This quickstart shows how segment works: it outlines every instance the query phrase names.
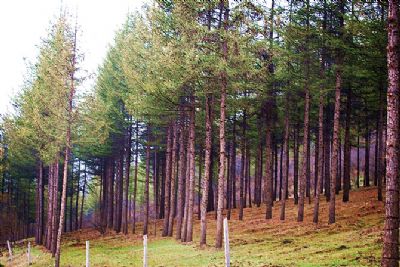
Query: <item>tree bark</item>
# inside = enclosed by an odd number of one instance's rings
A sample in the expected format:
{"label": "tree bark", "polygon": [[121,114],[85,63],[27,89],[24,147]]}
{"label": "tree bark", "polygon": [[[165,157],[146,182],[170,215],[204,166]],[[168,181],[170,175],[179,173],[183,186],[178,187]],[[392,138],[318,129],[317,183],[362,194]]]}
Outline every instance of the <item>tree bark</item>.
{"label": "tree bark", "polygon": [[85,162],[85,174],[83,187],[82,192],[82,197],[81,204],[80,217],[79,228],[82,229],[83,217],[83,210],[85,197],[87,181],[87,167]]}
{"label": "tree bark", "polygon": [[168,234],[169,218],[169,214],[171,209],[170,204],[170,191],[171,171],[172,167],[171,167],[172,145],[172,137],[173,127],[174,126],[170,125],[167,130],[167,141],[166,162],[166,168],[165,189],[165,203],[164,220],[162,236],[167,236]]}
{"label": "tree bark", "polygon": [[143,235],[147,235],[148,234],[149,214],[149,193],[150,173],[150,128],[148,125],[147,134],[146,155],[146,174],[145,178],[144,199],[144,212],[143,231]]}
{"label": "tree bark", "polygon": [[351,179],[350,173],[351,171],[351,153],[350,134],[351,112],[351,88],[349,88],[347,93],[346,112],[345,138],[344,143],[344,165],[343,186],[343,202],[348,202],[349,200],[350,183]]}
{"label": "tree bark", "polygon": [[387,55],[388,77],[387,108],[387,129],[386,152],[386,194],[385,217],[381,266],[388,267],[395,267],[399,266],[399,184],[398,178],[399,160],[399,153],[398,149],[399,141],[399,67],[399,35],[398,0],[389,0],[388,21],[388,38]]}
{"label": "tree bark", "polygon": [[37,176],[36,203],[36,236],[35,240],[36,244],[42,244],[43,242],[43,233],[44,227],[43,223],[44,217],[44,193],[43,172],[43,165],[42,161],[39,161],[38,164]]}
{"label": "tree bark", "polygon": [[[124,173],[125,179],[124,198],[123,225],[123,232],[126,236],[128,233],[128,215],[129,211],[128,207],[129,201],[129,196],[130,170],[131,156],[132,134],[132,126],[130,123],[127,130],[126,138],[125,153],[125,175]],[[131,120],[130,118],[130,122],[131,124]]]}
{"label": "tree bark", "polygon": [[207,206],[209,189],[210,169],[211,165],[210,161],[211,161],[212,127],[212,103],[210,96],[206,96],[206,130],[205,151],[204,176],[202,180],[202,188],[201,211],[200,234],[200,246],[206,246],[206,240],[207,218],[206,219],[207,212]]}
{"label": "tree bark", "polygon": [[[319,198],[321,190],[322,184],[323,173],[324,141],[324,127],[323,123],[324,119],[324,95],[321,87],[319,99],[319,103],[318,136],[318,158],[314,160],[318,160],[317,168],[318,166],[318,173],[316,182],[316,186],[314,203],[314,207],[313,222],[318,224],[319,216]],[[324,60],[321,65],[322,65],[321,71],[324,76]]]}
{"label": "tree bark", "polygon": [[135,163],[134,176],[133,195],[133,204],[132,202],[133,208],[132,206],[133,212],[133,219],[132,217],[133,224],[132,229],[132,233],[135,234],[136,228],[136,202],[137,188],[138,168],[138,159],[139,155],[138,151],[139,137],[139,127],[137,119],[136,121],[135,132],[136,136],[135,147],[135,160],[134,165]]}
{"label": "tree bark", "polygon": [[[336,75],[335,94],[335,98],[333,135],[332,158],[332,165],[330,191],[329,214],[329,224],[335,223],[335,192],[336,178],[338,170],[338,154],[340,149],[339,145],[340,117],[341,92],[342,82],[342,69],[343,53],[342,49],[338,49],[337,53],[336,66]],[[338,16],[339,20],[339,37],[342,38],[343,34],[344,26],[345,4],[344,0],[339,0],[339,12]]]}
{"label": "tree bark", "polygon": [[[227,74],[226,70],[222,70],[219,75],[220,77],[220,110],[219,133],[219,144],[220,142],[219,156],[218,186],[217,216],[217,224],[216,237],[215,248],[222,248],[223,223],[224,194],[225,172],[225,118],[226,106]],[[224,11],[224,19],[223,23],[224,27],[224,32],[228,32],[229,6],[229,1],[225,0],[221,0],[220,4]],[[227,62],[228,52],[228,47],[226,37],[222,38],[221,48],[223,60],[225,62]]]}
{"label": "tree bark", "polygon": [[177,144],[177,127],[178,127],[176,122],[174,122],[172,132],[172,147],[171,154],[172,152],[171,159],[171,168],[170,189],[170,206],[169,204],[170,210],[169,214],[168,227],[168,236],[172,236],[173,232],[173,225],[175,214],[174,208],[175,206],[175,192],[176,170],[176,166]]}
{"label": "tree bark", "polygon": [[298,204],[298,172],[299,166],[298,168],[299,162],[299,127],[296,127],[294,130],[294,173],[293,179],[294,187],[294,204]]}
{"label": "tree bark", "polygon": [[187,223],[186,242],[192,242],[193,238],[193,220],[194,200],[195,178],[195,98],[193,94],[190,97],[190,103],[191,103],[189,131],[189,158],[190,162],[189,175],[189,183],[188,202]]}
{"label": "tree bark", "polygon": [[239,220],[243,220],[243,209],[245,206],[245,201],[244,194],[245,190],[244,187],[246,171],[246,112],[244,109],[243,114],[242,130],[241,149],[241,171],[240,176],[239,199],[240,203],[239,204]]}
{"label": "tree bark", "polygon": [[[284,134],[283,151],[283,155],[285,155],[285,160],[283,160],[283,166],[282,170],[285,175],[284,176],[282,180],[282,190],[283,188],[281,204],[280,216],[280,220],[285,220],[286,197],[287,192],[288,176],[288,169],[289,167],[288,163],[286,159],[288,157],[289,149],[289,116],[287,113],[285,116],[285,127]],[[286,99],[286,106],[288,109],[288,99]],[[285,97],[288,98],[288,96]]]}
{"label": "tree bark", "polygon": [[181,238],[182,223],[183,219],[184,197],[184,182],[186,171],[186,151],[185,132],[185,128],[184,124],[185,116],[181,114],[180,126],[179,128],[180,132],[179,139],[179,170],[178,177],[177,210],[177,215],[176,239],[180,240]]}
{"label": "tree bark", "polygon": [[365,159],[364,178],[364,187],[369,187],[370,185],[370,172],[369,168],[370,154],[370,135],[369,130],[368,123],[366,120],[366,125],[365,144]]}

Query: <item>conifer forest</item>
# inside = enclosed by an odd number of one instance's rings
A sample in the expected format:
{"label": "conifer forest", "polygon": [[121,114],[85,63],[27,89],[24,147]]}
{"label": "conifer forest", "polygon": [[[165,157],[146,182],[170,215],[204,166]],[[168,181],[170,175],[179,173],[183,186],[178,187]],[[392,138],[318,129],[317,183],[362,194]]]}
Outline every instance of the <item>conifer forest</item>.
{"label": "conifer forest", "polygon": [[[400,178],[400,19],[399,0],[152,0],[137,11],[128,11],[95,74],[89,74],[83,67],[86,52],[81,45],[80,18],[68,9],[59,10],[36,48],[37,56],[26,66],[24,82],[11,100],[12,111],[0,115],[0,266],[88,266],[90,241],[90,266],[399,266]],[[143,247],[143,237],[148,238],[148,248]],[[81,86],[89,79],[93,81],[89,87]]]}

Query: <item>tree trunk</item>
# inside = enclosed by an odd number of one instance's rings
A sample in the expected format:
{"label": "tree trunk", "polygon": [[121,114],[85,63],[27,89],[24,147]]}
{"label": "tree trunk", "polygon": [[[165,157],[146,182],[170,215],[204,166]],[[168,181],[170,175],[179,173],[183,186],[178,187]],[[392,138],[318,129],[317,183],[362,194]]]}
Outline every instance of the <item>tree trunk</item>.
{"label": "tree trunk", "polygon": [[[313,222],[318,224],[319,216],[319,198],[321,190],[322,184],[323,173],[324,141],[324,127],[323,123],[324,119],[324,95],[321,87],[319,99],[318,132],[318,156],[315,160],[319,163],[317,164],[318,172],[316,183],[315,197],[314,202],[314,207]],[[322,61],[322,65],[321,72],[323,78],[324,76],[324,61]]]}
{"label": "tree trunk", "polygon": [[383,200],[382,191],[382,181],[384,173],[383,171],[384,165],[384,153],[383,145],[384,147],[383,132],[383,104],[382,89],[380,90],[379,99],[379,125],[377,131],[377,140],[379,152],[378,151],[378,156],[377,165],[378,163],[377,172],[377,184],[378,188],[377,197],[378,201],[382,201]]}
{"label": "tree trunk", "polygon": [[48,191],[47,212],[47,218],[46,229],[45,244],[46,248],[50,250],[51,243],[52,237],[52,227],[53,229],[52,222],[53,217],[52,213],[54,212],[53,207],[53,195],[54,189],[53,191],[54,177],[54,171],[53,164],[50,164],[48,170],[49,168],[48,175]]}
{"label": "tree trunk", "polygon": [[398,0],[389,0],[388,21],[388,39],[387,54],[388,76],[387,109],[387,130],[386,153],[386,194],[385,217],[381,266],[390,267],[394,267],[399,266],[399,180],[398,182],[399,156],[398,148],[399,130],[399,37]]}
{"label": "tree trunk", "polygon": [[[307,44],[308,35],[306,38],[305,51],[306,49],[305,66],[305,85],[304,90],[305,94],[304,103],[304,122],[303,145],[302,160],[303,160],[302,164],[301,175],[299,181],[299,195],[298,212],[298,216],[297,221],[302,222],[304,218],[304,213],[305,191],[307,182],[309,150],[309,136],[310,130],[309,132],[310,102],[309,75],[309,65],[310,65],[308,53],[308,42]],[[309,0],[307,0],[306,5],[307,11],[307,34],[309,31]]]}
{"label": "tree trunk", "polygon": [[298,204],[298,172],[299,166],[298,168],[299,162],[299,127],[296,127],[294,131],[294,174],[293,178],[294,188],[294,204]]}
{"label": "tree trunk", "polygon": [[114,225],[114,229],[118,234],[121,230],[122,223],[123,201],[123,160],[124,154],[122,149],[120,149],[118,157],[117,155],[116,164],[116,195],[115,193],[116,199],[116,216]]}
{"label": "tree trunk", "polygon": [[249,207],[251,208],[252,206],[251,181],[251,160],[250,143],[249,145],[248,143],[246,152],[247,156],[247,163],[246,167],[247,169],[246,173],[247,177],[246,179],[248,186],[247,184],[248,194]]}
{"label": "tree trunk", "polygon": [[[220,72],[220,81],[221,85],[220,90],[220,112],[219,135],[219,144],[220,142],[219,156],[218,186],[217,218],[217,223],[216,240],[215,244],[216,248],[222,247],[223,223],[224,192],[225,174],[225,122],[226,102],[227,78],[227,73],[225,69]],[[223,24],[225,33],[228,31],[229,7],[229,1],[225,0],[221,0],[220,4],[224,11],[224,20]],[[227,62],[228,51],[228,47],[226,37],[222,37],[221,49],[224,62]]]}
{"label": "tree trunk", "polygon": [[[232,139],[233,145],[232,149],[233,151],[231,164],[232,164],[231,176],[232,176],[231,180],[232,186],[232,206],[235,210],[237,208],[236,201],[236,183],[237,179],[236,166],[236,155],[237,157],[236,150],[237,146],[236,139],[236,110],[234,115],[233,122],[233,131],[232,136],[233,134],[233,141]],[[230,215],[230,211],[228,211],[229,216]]]}
{"label": "tree trunk", "polygon": [[348,91],[347,95],[346,112],[346,123],[345,130],[344,151],[344,165],[343,186],[343,202],[345,202],[349,201],[350,182],[351,180],[350,171],[351,173],[351,149],[350,138],[351,108],[351,88],[349,88]]}
{"label": "tree trunk", "polygon": [[[125,151],[125,171],[124,175],[125,179],[124,201],[123,222],[123,232],[126,236],[128,233],[128,217],[129,208],[128,210],[129,198],[129,182],[131,156],[132,134],[132,126],[130,123],[127,130],[126,138]],[[130,118],[130,122],[131,124],[131,120]]]}
{"label": "tree trunk", "polygon": [[82,229],[83,217],[83,210],[85,197],[87,181],[87,171],[86,162],[85,165],[85,175],[83,187],[82,192],[82,199],[81,204],[80,217],[79,228]]}
{"label": "tree trunk", "polygon": [[143,235],[147,235],[148,234],[149,214],[149,193],[150,173],[150,127],[148,126],[147,140],[146,149],[146,174],[145,178],[144,199],[144,205],[143,203],[144,208],[144,212],[143,231]]}
{"label": "tree trunk", "polygon": [[195,178],[195,98],[193,94],[190,96],[191,108],[190,113],[189,136],[189,154],[190,158],[189,181],[188,204],[187,223],[186,242],[192,242],[193,236],[193,220],[194,200]]}
{"label": "tree trunk", "polygon": [[[338,170],[338,155],[340,147],[339,148],[340,118],[341,91],[342,83],[342,67],[343,55],[342,49],[338,49],[337,53],[336,72],[335,97],[334,118],[333,135],[332,158],[332,165],[330,191],[329,214],[329,224],[335,223],[335,190],[336,178]],[[345,4],[344,0],[340,0],[339,5],[339,13],[338,17],[339,21],[339,31],[340,39],[343,35],[344,26]]]}
{"label": "tree trunk", "polygon": [[114,157],[111,157],[108,161],[107,175],[106,176],[108,189],[107,190],[107,227],[111,229],[113,226],[114,220],[114,166],[115,162],[114,161]]}
{"label": "tree trunk", "polygon": [[175,192],[176,170],[176,166],[177,144],[177,123],[175,122],[173,126],[172,135],[173,145],[172,143],[171,168],[170,189],[170,208],[168,226],[168,236],[172,236],[173,232],[173,225],[175,214],[174,210],[175,204]]}
{"label": "tree trunk", "polygon": [[186,170],[185,174],[186,178],[185,177],[184,192],[184,208],[183,221],[181,231],[181,240],[182,242],[186,242],[187,236],[187,232],[188,226],[187,228],[188,217],[188,213],[189,195],[190,183],[189,179],[190,175],[190,166],[191,162],[190,157],[191,157],[190,152],[190,130],[189,128],[188,147],[186,154]]}
{"label": "tree trunk", "polygon": [[183,219],[184,197],[184,182],[186,171],[186,149],[185,132],[184,123],[185,117],[182,113],[181,117],[179,131],[180,129],[179,142],[179,170],[178,177],[177,210],[177,215],[176,239],[180,240],[181,238],[182,223]]}
{"label": "tree trunk", "polygon": [[136,120],[135,132],[136,136],[135,147],[135,162],[134,176],[133,195],[133,204],[132,202],[133,208],[133,220],[132,233],[135,234],[136,228],[136,202],[137,188],[138,168],[138,159],[139,155],[138,151],[139,137],[139,130],[138,121]]}
{"label": "tree trunk", "polygon": [[365,143],[365,160],[364,179],[364,187],[369,187],[370,185],[370,179],[369,175],[370,173],[369,169],[370,153],[370,135],[368,126],[368,122],[366,122],[366,126]]}
{"label": "tree trunk", "polygon": [[325,156],[324,162],[325,166],[324,170],[325,184],[325,191],[326,201],[330,201],[330,184],[331,164],[331,134],[330,130],[331,124],[329,113],[331,109],[329,108],[328,108],[326,113],[327,113],[326,117],[324,134],[324,158]]}
{"label": "tree trunk", "polygon": [[[288,176],[288,170],[289,166],[287,161],[286,158],[288,157],[289,151],[289,116],[287,113],[285,116],[285,129],[284,133],[283,152],[284,156],[285,154],[285,159],[283,162],[284,164],[282,170],[285,175],[284,176],[282,180],[282,190],[283,188],[281,204],[280,220],[285,220],[286,197],[287,192]],[[288,107],[288,99],[286,99],[286,107]],[[288,98],[288,96],[285,97]]]}
{"label": "tree trunk", "polygon": [[[53,180],[54,178],[53,185],[53,189],[52,198],[53,196],[52,205],[53,203],[52,210],[53,208],[52,217],[52,231],[50,248],[53,257],[56,255],[57,235],[59,220],[60,210],[59,192],[59,157],[57,154],[56,158],[56,162],[55,160],[53,175],[54,175]],[[65,214],[65,203],[64,205],[63,211]],[[61,195],[60,195],[61,198],[63,196]],[[62,227],[61,230],[63,229]]]}
{"label": "tree trunk", "polygon": [[44,216],[44,193],[43,172],[43,165],[42,161],[39,161],[38,164],[37,176],[36,203],[36,236],[35,240],[36,244],[42,244],[43,242],[43,233],[44,227],[43,222]]}
{"label": "tree trunk", "polygon": [[79,211],[78,213],[79,207],[79,200],[80,184],[80,180],[81,170],[80,172],[81,162],[79,158],[78,163],[77,180],[76,194],[75,205],[75,230],[78,230],[79,225],[78,222],[78,217]]}
{"label": "tree trunk", "polygon": [[170,190],[171,172],[172,166],[171,168],[172,144],[172,138],[173,126],[170,125],[167,130],[167,141],[166,162],[166,168],[165,189],[165,205],[163,229],[162,236],[168,236],[169,217],[170,209],[171,211],[170,204]]}
{"label": "tree trunk", "polygon": [[245,190],[244,187],[246,167],[246,116],[246,112],[244,109],[243,114],[242,130],[241,149],[241,171],[240,176],[239,201],[240,201],[239,206],[239,220],[243,220],[243,209],[245,206],[245,201],[244,194]]}

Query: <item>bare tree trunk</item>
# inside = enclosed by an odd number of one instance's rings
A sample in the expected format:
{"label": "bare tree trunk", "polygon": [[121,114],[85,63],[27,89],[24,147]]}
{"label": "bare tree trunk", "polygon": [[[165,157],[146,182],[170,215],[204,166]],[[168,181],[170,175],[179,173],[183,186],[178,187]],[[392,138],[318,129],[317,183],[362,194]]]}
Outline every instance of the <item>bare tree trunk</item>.
{"label": "bare tree trunk", "polygon": [[363,182],[364,187],[369,187],[370,185],[370,178],[369,176],[370,172],[369,168],[370,154],[370,135],[369,130],[368,123],[366,120],[366,125],[365,144],[365,159],[364,178],[364,184]]}
{"label": "bare tree trunk", "polygon": [[349,201],[350,182],[351,176],[350,177],[351,165],[351,148],[350,139],[351,107],[351,88],[349,88],[348,91],[347,95],[346,112],[346,123],[345,130],[344,151],[344,165],[343,186],[343,202],[345,202]]}
{"label": "bare tree trunk", "polygon": [[[50,248],[53,258],[56,254],[57,236],[57,235],[59,219],[60,211],[60,207],[59,203],[60,203],[58,195],[59,187],[59,157],[57,154],[56,159],[54,165],[53,176],[54,174],[53,180],[53,191],[52,195],[53,199],[52,202],[53,206],[52,207],[53,210],[52,215],[52,227],[51,232],[52,230]],[[65,211],[65,205],[64,207],[64,213]]]}
{"label": "bare tree trunk", "polygon": [[[324,145],[324,124],[323,126],[324,118],[324,93],[321,87],[319,98],[318,133],[318,150],[319,150],[318,154],[318,158],[314,159],[319,163],[317,163],[318,173],[315,187],[316,186],[314,203],[314,207],[313,222],[318,224],[319,216],[319,198],[321,190],[322,184],[322,180],[324,175],[323,170]],[[322,60],[321,67],[321,76],[324,77],[324,60]]]}
{"label": "bare tree trunk", "polygon": [[[288,172],[287,171],[289,167],[288,163],[286,159],[288,157],[289,149],[289,116],[287,113],[285,116],[285,129],[284,133],[283,152],[284,156],[285,154],[285,159],[283,162],[284,164],[282,170],[285,175],[284,176],[282,180],[282,190],[283,188],[281,204],[280,220],[285,220],[286,197],[287,192],[288,176]],[[286,99],[286,107],[288,107],[288,99]],[[288,96],[285,97],[288,98]]]}
{"label": "bare tree trunk", "polygon": [[149,196],[150,168],[150,128],[148,125],[147,134],[146,155],[146,175],[145,179],[144,198],[144,214],[143,231],[143,235],[147,235],[148,234],[149,210]]}
{"label": "bare tree trunk", "polygon": [[[329,116],[327,113],[324,127],[325,128],[324,133],[324,155],[325,157],[324,162],[325,166],[324,170],[325,182],[325,191],[326,201],[330,201],[330,183],[331,163],[331,145],[330,147],[331,141],[330,127],[331,125]],[[330,112],[330,108],[329,110],[328,108],[326,113]]]}
{"label": "bare tree trunk", "polygon": [[37,178],[37,182],[36,207],[37,207],[36,212],[36,236],[35,240],[36,244],[42,244],[43,242],[43,232],[44,228],[43,224],[44,216],[43,217],[44,211],[44,196],[43,169],[43,165],[42,161],[38,162]]}
{"label": "bare tree trunk", "polygon": [[75,205],[75,230],[78,230],[79,225],[78,222],[78,217],[79,211],[78,213],[79,207],[79,200],[80,184],[80,180],[81,170],[80,172],[81,162],[79,158],[78,163],[77,180],[76,194]]}
{"label": "bare tree trunk", "polygon": [[177,210],[177,220],[176,239],[181,240],[181,234],[183,217],[184,191],[185,193],[184,186],[184,182],[186,171],[186,152],[185,131],[185,127],[184,123],[185,117],[183,113],[181,116],[179,131],[180,129],[179,142],[179,168],[178,179]]}
{"label": "bare tree trunk", "polygon": [[231,208],[235,208],[236,206],[236,185],[235,187],[236,181],[236,114],[234,114],[233,122],[232,139],[231,145],[230,150],[231,148],[230,157],[231,157],[230,164],[230,177],[231,175],[229,187],[230,187],[230,197],[229,201],[230,203],[228,207],[227,219],[230,220],[231,214]]}
{"label": "bare tree trunk", "polygon": [[132,233],[134,234],[136,230],[136,202],[137,188],[138,168],[138,159],[139,155],[138,151],[139,137],[139,130],[138,121],[136,120],[135,132],[136,136],[135,147],[135,161],[134,177],[133,196],[133,204],[132,202],[133,208],[133,220]]}
{"label": "bare tree trunk", "polygon": [[47,212],[47,219],[46,228],[45,245],[47,249],[50,249],[52,237],[52,227],[53,229],[52,222],[52,218],[53,218],[52,214],[54,210],[53,209],[53,184],[55,179],[54,178],[54,171],[53,164],[50,164],[48,170],[49,168],[48,175],[48,191]]}
{"label": "bare tree trunk", "polygon": [[247,182],[248,196],[249,205],[250,209],[252,206],[251,181],[251,157],[250,148],[250,144],[248,144],[246,152],[247,154],[247,167],[246,165],[247,171],[246,170],[247,179],[246,177]]}
{"label": "bare tree trunk", "polygon": [[377,172],[377,184],[378,188],[377,197],[378,201],[382,201],[383,200],[382,191],[382,179],[384,179],[384,174],[383,170],[384,166],[384,158],[385,156],[383,152],[384,152],[383,145],[384,147],[383,132],[383,104],[382,89],[380,90],[379,103],[379,118],[380,116],[377,136],[377,143],[379,143],[378,147],[379,149],[378,156],[378,160],[377,165],[378,163]]}
{"label": "bare tree trunk", "polygon": [[245,202],[244,193],[245,191],[244,186],[246,171],[246,120],[246,112],[244,109],[243,114],[242,130],[241,149],[241,164],[240,183],[239,192],[240,200],[239,198],[240,203],[239,204],[239,220],[243,220],[243,209],[245,206]]}
{"label": "bare tree trunk", "polygon": [[176,166],[177,144],[177,127],[178,127],[176,122],[174,122],[172,133],[172,143],[171,168],[170,189],[170,206],[169,204],[170,210],[169,214],[168,227],[168,236],[172,236],[173,232],[173,223],[175,215],[174,209],[175,205],[175,192],[176,170]]}
{"label": "bare tree trunk", "polygon": [[295,127],[294,134],[294,174],[293,178],[294,188],[294,204],[298,204],[298,172],[299,166],[298,168],[299,162],[299,127]]}
{"label": "bare tree trunk", "polygon": [[304,131],[303,138],[302,169],[300,178],[299,183],[300,190],[299,194],[298,215],[297,221],[302,222],[304,218],[304,206],[305,198],[304,194],[307,181],[308,166],[309,150],[309,132],[310,134],[309,128],[310,98],[309,85],[310,65],[310,61],[308,53],[308,44],[309,22],[309,4],[310,6],[309,0],[305,3],[307,11],[307,32],[305,48],[305,54],[306,52],[305,61],[305,85],[304,90],[305,94],[304,109]]}
{"label": "bare tree trunk", "polygon": [[204,147],[200,146],[199,157],[199,165],[198,182],[198,202],[197,219],[200,220],[201,218],[200,204],[201,202],[201,183],[202,173],[203,155],[203,148]]}
{"label": "bare tree trunk", "polygon": [[193,94],[190,96],[191,108],[190,113],[189,136],[189,156],[190,161],[189,176],[188,208],[187,211],[187,223],[186,242],[192,242],[193,236],[193,220],[194,200],[195,178],[195,102],[195,98]]}
{"label": "bare tree trunk", "polygon": [[388,39],[387,54],[388,76],[387,109],[387,130],[386,153],[386,194],[385,217],[381,266],[388,267],[399,267],[399,180],[398,182],[399,156],[398,148],[399,142],[399,65],[399,35],[398,0],[389,0],[388,21]]}
{"label": "bare tree trunk", "polygon": [[272,132],[272,119],[269,114],[267,114],[266,129],[266,150],[265,171],[265,175],[266,175],[264,187],[266,203],[266,219],[272,219],[273,192],[273,165]]}
{"label": "bare tree trunk", "polygon": [[118,156],[117,157],[116,162],[117,160],[116,167],[116,216],[114,225],[114,229],[118,234],[121,230],[122,223],[123,203],[123,160],[124,154],[122,149],[121,149]]}
{"label": "bare tree trunk", "polygon": [[[337,52],[336,73],[335,96],[334,119],[333,134],[332,157],[332,167],[330,183],[330,191],[329,214],[329,224],[335,223],[335,192],[336,178],[338,170],[338,155],[340,147],[339,148],[340,115],[341,94],[342,80],[342,69],[343,53],[341,48]],[[339,33],[341,38],[343,35],[344,25],[345,5],[344,0],[340,0],[339,3]]]}
{"label": "bare tree trunk", "polygon": [[170,206],[170,189],[171,171],[172,167],[171,166],[171,158],[172,152],[171,154],[172,146],[172,135],[173,127],[169,126],[167,130],[167,141],[166,162],[166,168],[165,189],[165,205],[163,229],[162,236],[166,236],[168,235],[169,215],[171,209]]}
{"label": "bare tree trunk", "polygon": [[128,214],[129,210],[128,208],[129,200],[129,196],[130,170],[131,156],[132,134],[132,129],[131,120],[130,118],[130,123],[127,130],[126,140],[125,151],[125,175],[124,173],[125,179],[124,201],[123,222],[123,232],[126,236],[128,233]]}
{"label": "bare tree trunk", "polygon": [[[183,221],[181,231],[181,240],[182,242],[186,242],[187,236],[187,232],[188,226],[187,228],[188,217],[188,213],[189,195],[190,183],[189,179],[190,175],[190,166],[191,162],[190,157],[190,147],[188,149],[186,155],[186,170],[185,177],[186,175],[185,183],[184,188],[185,186],[184,195],[185,195],[184,200],[184,204]],[[188,140],[188,147],[190,144],[190,140]],[[190,135],[189,133],[189,138],[187,139],[190,139]],[[189,131],[190,133],[190,128]]]}
{"label": "bare tree trunk", "polygon": [[107,208],[107,227],[111,229],[113,227],[114,219],[114,164],[115,164],[113,155],[108,160],[108,165],[106,177],[107,181],[107,198],[106,202]]}
{"label": "bare tree trunk", "polygon": [[[223,221],[224,193],[225,173],[225,125],[226,99],[227,79],[227,75],[226,70],[220,71],[220,79],[221,87],[220,92],[221,96],[220,103],[220,113],[219,136],[220,145],[219,156],[218,188],[217,216],[216,244],[215,242],[216,248],[222,248]],[[229,8],[229,1],[225,0],[221,0],[221,5],[224,9],[224,31],[227,32],[228,30]],[[226,62],[228,54],[228,47],[226,37],[223,37],[221,48],[223,57],[223,61]]]}
{"label": "bare tree trunk", "polygon": [[82,192],[82,197],[81,204],[80,217],[79,228],[82,229],[83,217],[83,210],[85,197],[87,181],[87,167],[85,162],[85,175],[83,187]]}

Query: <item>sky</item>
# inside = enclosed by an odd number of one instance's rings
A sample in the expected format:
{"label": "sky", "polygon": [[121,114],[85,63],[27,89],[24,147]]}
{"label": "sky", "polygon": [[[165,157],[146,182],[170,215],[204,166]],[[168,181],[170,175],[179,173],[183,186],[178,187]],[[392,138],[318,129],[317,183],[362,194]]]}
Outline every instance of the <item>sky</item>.
{"label": "sky", "polygon": [[78,41],[81,51],[84,55],[84,61],[81,67],[90,73],[95,73],[105,56],[109,45],[113,40],[115,32],[125,20],[127,13],[140,8],[148,0],[2,0],[0,4],[0,34],[1,38],[0,45],[0,115],[12,111],[11,100],[23,85],[24,77],[27,72],[27,62],[34,63],[39,51],[39,46],[42,38],[46,37],[51,22],[55,20],[60,11],[61,5],[77,17],[80,33]]}

